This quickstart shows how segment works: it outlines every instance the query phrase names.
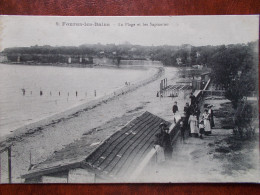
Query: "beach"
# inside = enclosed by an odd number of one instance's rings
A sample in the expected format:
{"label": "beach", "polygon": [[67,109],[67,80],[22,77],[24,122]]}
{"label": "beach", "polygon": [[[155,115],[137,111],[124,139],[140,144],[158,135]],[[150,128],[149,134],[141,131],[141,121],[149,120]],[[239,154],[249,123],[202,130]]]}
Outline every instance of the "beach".
{"label": "beach", "polygon": [[37,65],[27,65],[25,64],[17,65],[0,64],[0,114],[0,139],[21,127],[25,125],[33,123],[54,115],[101,98],[107,96],[113,97],[115,93],[119,94],[121,89],[124,91],[149,78],[157,72],[156,68],[150,68],[148,69],[143,66],[136,67],[123,66],[118,68],[110,66],[96,66],[92,68],[64,67]]}
{"label": "beach", "polygon": [[[129,120],[139,115],[144,111],[148,111],[161,117],[168,121],[172,122],[173,118],[171,109],[174,101],[178,99],[156,97],[156,94],[159,89],[160,78],[169,78],[169,84],[174,84],[177,80],[178,76],[176,68],[158,68],[157,72],[149,78],[124,91],[121,91],[115,95],[104,97],[99,100],[94,101],[90,103],[84,104],[70,110],[58,114],[35,123],[26,126],[16,131],[11,136],[7,137],[5,141],[1,142],[2,147],[9,144],[12,144],[12,178],[13,182],[24,182],[20,177],[23,174],[27,173],[30,163],[30,155],[31,157],[31,164],[36,164],[43,161],[56,151],[63,149],[65,146],[78,140],[85,134],[90,133],[100,141],[104,140],[111,135],[122,126],[126,124]],[[4,158],[5,154],[2,154],[1,164],[2,166],[2,170],[7,170],[6,158]],[[2,171],[2,182],[5,182],[7,177],[6,173]],[[183,109],[184,104],[183,100],[178,103],[181,110]],[[94,130],[98,127],[102,127],[102,131],[97,131]],[[94,135],[96,132],[100,133],[100,137]],[[97,141],[92,139],[93,143]],[[106,129],[107,128],[110,124],[110,128]]]}
{"label": "beach", "polygon": [[[179,108],[178,117],[183,114],[183,109],[186,102],[190,102],[190,98],[180,95],[174,98],[168,97],[157,97],[157,92],[159,88],[161,80],[167,78],[169,86],[175,84],[181,80],[178,68],[162,67],[156,67],[157,71],[147,79],[143,80],[128,88],[121,89],[116,93],[82,105],[29,125],[17,130],[4,141],[0,142],[2,147],[12,144],[12,183],[21,183],[25,181],[20,177],[28,172],[29,168],[46,160],[52,163],[52,156],[64,154],[64,156],[58,157],[66,163],[70,163],[76,160],[81,159],[92,152],[108,138],[132,120],[147,111],[158,116],[167,121],[173,123],[174,119],[172,112],[172,106],[176,100]],[[173,157],[171,161],[161,164],[139,177],[135,182],[195,182],[199,181],[204,182],[231,182],[242,181],[255,182],[258,176],[258,147],[259,143],[257,137],[259,134],[258,130],[254,140],[249,140],[247,144],[234,138],[233,131],[230,127],[226,130],[228,120],[232,118],[233,112],[230,101],[222,98],[216,100],[205,98],[202,103],[213,104],[216,115],[215,122],[216,128],[214,128],[211,136],[206,136],[202,139],[190,137],[187,132],[184,145],[178,138],[174,146]],[[7,151],[1,155],[1,182],[4,183],[8,182],[7,167]],[[84,147],[84,149],[76,148],[78,147]],[[229,113],[229,117],[224,113]],[[238,159],[237,163],[233,163]],[[203,113],[203,106],[201,110]]]}

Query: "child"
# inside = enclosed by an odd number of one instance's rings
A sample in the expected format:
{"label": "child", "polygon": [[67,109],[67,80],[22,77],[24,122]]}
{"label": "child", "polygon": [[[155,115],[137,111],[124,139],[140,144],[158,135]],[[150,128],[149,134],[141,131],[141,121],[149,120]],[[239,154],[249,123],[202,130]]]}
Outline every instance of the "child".
{"label": "child", "polygon": [[199,124],[199,130],[200,138],[203,139],[202,135],[204,132],[204,126],[205,128],[204,123],[202,119]]}

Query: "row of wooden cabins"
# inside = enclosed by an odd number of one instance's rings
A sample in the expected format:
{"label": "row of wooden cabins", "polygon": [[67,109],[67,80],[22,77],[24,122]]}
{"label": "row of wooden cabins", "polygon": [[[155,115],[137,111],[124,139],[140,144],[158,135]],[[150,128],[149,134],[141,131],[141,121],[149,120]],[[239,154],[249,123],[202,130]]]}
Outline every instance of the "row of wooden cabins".
{"label": "row of wooden cabins", "polygon": [[37,63],[50,64],[56,63],[71,64],[93,64],[93,58],[92,56],[84,55],[76,55],[56,54],[28,54],[12,53],[8,54],[2,55],[1,54],[2,62],[9,62],[18,64],[22,63],[26,63],[28,64],[32,63],[37,64]]}
{"label": "row of wooden cabins", "polygon": [[21,64],[33,64],[35,65],[40,64],[42,65],[47,64],[47,65],[51,64],[55,65],[56,64],[60,66],[68,64],[76,64],[84,66],[95,65],[162,65],[161,62],[157,61],[152,61],[148,59],[139,60],[137,59],[128,59],[128,60],[118,56],[111,57],[111,58],[99,56],[84,55],[80,55],[58,54],[32,54],[10,53],[5,53],[7,54],[0,53],[0,62],[3,63],[8,62],[6,63]]}

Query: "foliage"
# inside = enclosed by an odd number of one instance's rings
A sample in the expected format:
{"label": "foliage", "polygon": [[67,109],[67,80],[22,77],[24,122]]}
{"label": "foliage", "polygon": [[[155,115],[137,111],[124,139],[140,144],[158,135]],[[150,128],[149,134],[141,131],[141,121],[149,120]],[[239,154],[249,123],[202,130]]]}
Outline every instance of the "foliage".
{"label": "foliage", "polygon": [[249,139],[253,137],[254,137],[256,127],[253,125],[254,121],[254,118],[257,118],[257,114],[258,110],[256,109],[257,107],[257,105],[253,105],[249,103],[245,102],[238,104],[238,106],[237,111],[234,117],[234,121],[236,126],[233,132],[234,132],[235,135],[239,136],[240,139]]}
{"label": "foliage", "polygon": [[[47,46],[49,45],[41,46],[7,48],[2,52],[8,56],[8,59],[16,61],[18,54],[25,54],[21,57],[21,61],[36,61],[41,56],[38,54],[48,54],[48,59],[44,56],[41,57],[52,63],[53,62],[62,62],[61,55],[84,55],[92,57],[105,57],[113,59],[119,64],[121,60],[130,59],[147,59],[160,61],[167,66],[189,66],[199,64],[205,65],[209,68],[212,68],[212,79],[215,84],[225,89],[227,98],[232,101],[234,107],[236,108],[239,102],[244,96],[248,96],[253,91],[258,91],[258,82],[258,57],[257,42],[253,42],[246,44],[222,45],[218,46],[209,46],[211,45],[195,47],[188,44],[186,44],[179,46],[171,46],[167,45],[157,46],[146,46],[134,45],[127,43],[118,45],[114,44],[108,44],[104,45],[100,44],[85,44],[78,47],[72,46],[57,47]],[[178,65],[177,58],[182,59]],[[238,74],[240,71],[241,75]]]}
{"label": "foliage", "polygon": [[236,108],[240,100],[245,96],[250,96],[253,91],[258,91],[258,62],[257,43],[256,42],[252,43],[248,43],[247,45],[243,44],[238,44],[234,45],[222,46],[218,49],[212,57],[211,62],[212,69],[213,75],[212,75],[214,83],[218,85],[222,85],[226,91],[226,97],[232,101],[234,108]]}

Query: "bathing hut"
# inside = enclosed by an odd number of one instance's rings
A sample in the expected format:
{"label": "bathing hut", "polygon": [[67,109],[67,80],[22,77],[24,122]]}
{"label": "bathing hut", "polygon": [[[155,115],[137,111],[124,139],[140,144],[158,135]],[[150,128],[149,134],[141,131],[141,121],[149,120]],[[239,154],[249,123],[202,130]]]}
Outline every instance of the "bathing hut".
{"label": "bathing hut", "polygon": [[[159,126],[163,121],[169,128],[171,124],[159,117],[148,112],[145,112],[132,120],[104,141],[100,143],[94,143],[90,144],[83,138],[73,143],[61,150],[56,152],[45,161],[33,166],[31,170],[26,174],[21,177],[25,179],[25,183],[89,183],[112,182],[134,181],[140,174],[142,174],[155,158],[154,144],[155,136],[159,131]],[[171,130],[171,136],[176,137],[178,131],[175,129],[176,125]]]}

